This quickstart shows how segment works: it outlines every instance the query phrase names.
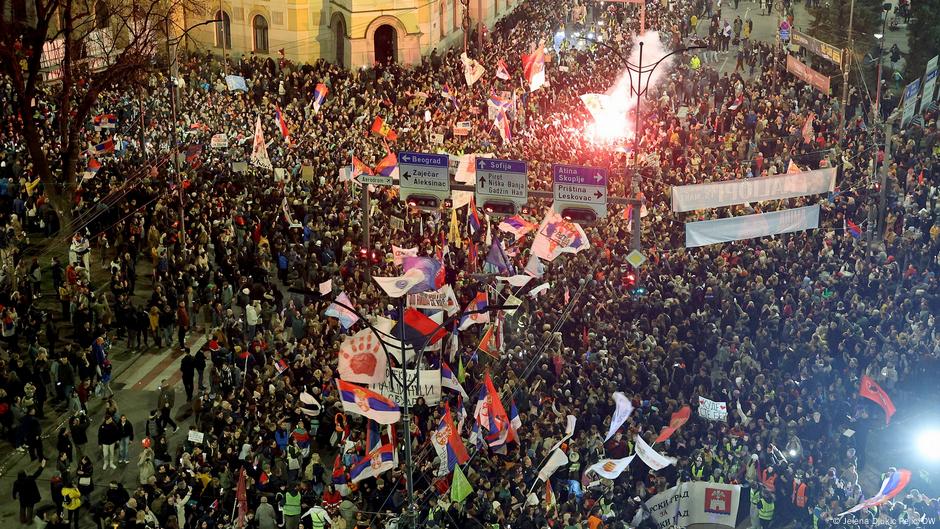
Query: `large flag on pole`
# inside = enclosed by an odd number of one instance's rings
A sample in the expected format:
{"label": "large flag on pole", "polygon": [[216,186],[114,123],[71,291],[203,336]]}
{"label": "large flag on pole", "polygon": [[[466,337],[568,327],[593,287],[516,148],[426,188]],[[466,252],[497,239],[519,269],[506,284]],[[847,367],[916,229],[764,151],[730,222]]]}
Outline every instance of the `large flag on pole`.
{"label": "large flag on pole", "polygon": [[866,375],[863,375],[860,384],[859,395],[871,400],[880,406],[886,412],[886,423],[890,422],[891,417],[895,414],[896,410],[890,398],[886,393],[876,382]]}
{"label": "large flag on pole", "polygon": [[610,439],[620,427],[629,417],[634,409],[630,399],[625,396],[622,392],[616,392],[612,394],[616,407],[614,412],[611,418],[611,422],[604,442]]}
{"label": "large flag on pole", "polygon": [[473,491],[472,487],[461,469],[461,468],[458,464],[454,469],[452,480],[450,495],[452,501],[459,503],[463,502]]}
{"label": "large flag on pole", "polygon": [[544,43],[539,41],[530,53],[522,56],[524,76],[529,85],[530,92],[534,92],[545,84],[545,66]]}
{"label": "large flag on pole", "polygon": [[382,446],[354,465],[350,472],[351,482],[354,483],[368,478],[375,477],[395,467],[395,451],[392,444],[387,444]]}
{"label": "large flag on pole", "polygon": [[559,214],[548,210],[536,233],[531,249],[531,254],[550,262],[563,253],[576,253],[590,247],[588,239],[580,225],[564,220]]}
{"label": "large flag on pole", "polygon": [[469,455],[459,434],[459,431],[455,428],[449,405],[445,402],[445,412],[439,424],[432,437],[432,442],[442,463],[437,475],[444,475],[451,472],[458,465],[466,464],[469,459]]}
{"label": "large flag on pole", "polygon": [[618,478],[629,466],[635,457],[635,454],[625,458],[619,459],[603,459],[587,468],[586,472],[593,472],[604,478],[613,480]]}
{"label": "large flag on pole", "polygon": [[372,329],[367,328],[352,336],[347,338],[340,344],[338,364],[338,372],[341,379],[346,381],[367,384],[378,384],[384,381],[387,374],[387,358],[380,339]]}
{"label": "large flag on pole", "polygon": [[654,443],[664,442],[667,439],[677,430],[688,421],[691,415],[691,409],[689,406],[685,406],[678,411],[672,414],[669,425],[663,428]]}
{"label": "large flag on pole", "polygon": [[340,394],[340,400],[345,411],[365,416],[372,419],[381,424],[391,424],[397,422],[401,415],[399,406],[384,396],[375,392],[357,385],[337,379],[336,383]]}
{"label": "large flag on pole", "polygon": [[900,469],[885,478],[879,492],[872,497],[867,499],[848,510],[838,515],[837,518],[841,518],[847,515],[863,509],[875,507],[889,501],[900,493],[910,481],[911,477],[911,471],[904,469]]}
{"label": "large flag on pole", "polygon": [[636,435],[634,439],[636,455],[653,470],[660,470],[666,466],[673,465],[677,462],[677,458],[662,455],[655,451],[640,435]]}
{"label": "large flag on pole", "polygon": [[510,79],[510,75],[508,71],[508,67],[505,61],[501,57],[497,62],[497,66],[496,77],[503,80],[507,80]]}
{"label": "large flag on pole", "polygon": [[313,101],[314,115],[318,114],[328,92],[328,89],[324,83],[318,83],[315,88],[314,93]]}
{"label": "large flag on pole", "polygon": [[552,453],[544,465],[539,471],[537,477],[544,481],[548,481],[552,474],[564,465],[568,464],[569,460],[566,454],[560,448],[556,448]]}
{"label": "large flag on pole", "polygon": [[246,488],[245,471],[243,467],[239,473],[236,492],[236,497],[238,510],[236,522],[236,527],[241,528],[246,527],[246,522],[248,509],[247,492]]}
{"label": "large flag on pole", "polygon": [[289,146],[292,144],[289,128],[285,119],[282,111],[279,105],[275,105],[275,120],[278,127],[283,137],[286,141]]}
{"label": "large flag on pole", "polygon": [[261,122],[260,116],[258,116],[256,122],[252,152],[250,160],[253,165],[269,170],[273,170],[273,166],[269,158],[263,134],[263,128]]}
{"label": "large flag on pole", "polygon": [[510,421],[490,376],[487,371],[484,378],[484,385],[480,388],[479,398],[474,413],[475,418],[487,443],[494,448],[504,443],[506,438],[503,434],[508,432]]}
{"label": "large flag on pole", "polygon": [[484,67],[477,61],[468,57],[466,53],[462,53],[460,58],[464,66],[464,71],[465,79],[468,85],[471,86],[483,76],[485,72]]}

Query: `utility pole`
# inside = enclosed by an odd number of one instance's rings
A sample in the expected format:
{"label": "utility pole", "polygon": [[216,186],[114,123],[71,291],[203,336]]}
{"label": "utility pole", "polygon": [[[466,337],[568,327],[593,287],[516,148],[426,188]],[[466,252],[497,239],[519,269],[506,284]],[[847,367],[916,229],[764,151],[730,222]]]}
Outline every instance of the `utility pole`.
{"label": "utility pole", "polygon": [[[411,422],[408,389],[409,382],[405,348],[404,325],[401,325],[399,338],[401,345],[402,399],[402,417],[403,435],[406,464],[405,471],[407,498],[407,502],[402,516],[404,529],[414,529],[416,520],[414,498],[413,463],[410,428]],[[403,320],[405,311],[405,297],[401,296],[399,300],[399,318]],[[415,370],[417,375],[418,366],[416,365]]]}
{"label": "utility pole", "polygon": [[[363,231],[362,238],[362,246],[367,252],[371,252],[371,238],[370,234],[371,230],[370,205],[371,198],[370,197],[369,184],[361,184],[362,196],[361,206],[362,210],[362,227]],[[371,280],[371,268],[367,262],[366,271],[367,280]],[[369,253],[367,253],[367,258],[369,257]]]}
{"label": "utility pole", "polygon": [[179,230],[182,255],[185,260],[187,253],[185,223],[185,216],[183,204],[183,179],[179,163],[178,116],[175,77],[174,71],[177,65],[176,60],[175,45],[171,54],[171,46],[170,21],[168,16],[165,21],[165,26],[167,39],[166,44],[168,84],[171,105],[172,121],[171,140],[172,144],[171,152],[177,184],[179,203]]}
{"label": "utility pole", "polygon": [[842,103],[838,128],[840,136],[839,141],[841,147],[845,136],[845,126],[848,101],[850,68],[851,68],[851,61],[854,54],[853,27],[855,0],[851,0],[848,28],[848,46],[843,52],[842,68],[843,72]]}
{"label": "utility pole", "polygon": [[880,179],[880,187],[878,225],[878,233],[879,237],[883,237],[886,232],[886,206],[887,184],[888,167],[891,159],[891,138],[893,130],[892,123],[889,121],[884,124],[885,144],[885,158],[881,168]]}

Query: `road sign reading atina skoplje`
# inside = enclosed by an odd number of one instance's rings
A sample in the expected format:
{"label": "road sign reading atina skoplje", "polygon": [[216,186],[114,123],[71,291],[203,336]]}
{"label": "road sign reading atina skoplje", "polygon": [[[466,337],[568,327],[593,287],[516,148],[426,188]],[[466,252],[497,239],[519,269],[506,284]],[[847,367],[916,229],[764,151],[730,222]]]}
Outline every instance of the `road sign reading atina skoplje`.
{"label": "road sign reading atina skoplje", "polygon": [[400,195],[402,200],[407,201],[409,196],[414,195],[432,196],[442,200],[449,198],[451,193],[449,170],[449,155],[407,152],[398,152]]}
{"label": "road sign reading atina skoplje", "polygon": [[560,214],[564,209],[574,207],[588,208],[594,211],[599,219],[607,216],[607,200],[608,196],[607,181],[607,170],[603,168],[553,164],[553,209]]}

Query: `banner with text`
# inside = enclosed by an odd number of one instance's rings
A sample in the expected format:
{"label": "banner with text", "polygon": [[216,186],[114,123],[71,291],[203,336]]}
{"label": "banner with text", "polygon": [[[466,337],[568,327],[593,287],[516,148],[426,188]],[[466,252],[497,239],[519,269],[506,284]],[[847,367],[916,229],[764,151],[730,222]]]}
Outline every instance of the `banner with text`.
{"label": "banner with text", "polygon": [[699,395],[699,415],[706,420],[727,422],[728,411],[726,402],[721,402],[713,401]]}
{"label": "banner with text", "polygon": [[646,504],[652,519],[658,529],[679,529],[698,524],[710,524],[731,527],[736,526],[741,486],[703,482],[682,483],[650,498]]}
{"label": "banner with text", "polygon": [[[430,406],[439,403],[441,399],[441,370],[420,370],[408,369],[407,378],[409,394],[409,404],[413,405],[418,397],[423,397],[426,404]],[[403,369],[390,367],[388,375],[383,383],[369,385],[371,389],[389,398],[401,406],[404,402],[403,396],[402,379]]]}
{"label": "banner with text", "polygon": [[756,178],[752,178],[672,187],[672,208],[674,212],[683,212],[749,203],[790,198],[816,194],[824,194],[832,192],[835,186],[836,168],[824,168],[810,171]]}
{"label": "banner with text", "polygon": [[815,70],[800,61],[791,55],[787,55],[787,71],[791,73],[801,80],[819,90],[826,95],[830,95],[830,78]]}
{"label": "banner with text", "polygon": [[807,230],[818,228],[820,205],[814,205],[805,207],[760,214],[697,222],[686,223],[686,247],[689,248],[734,241]]}

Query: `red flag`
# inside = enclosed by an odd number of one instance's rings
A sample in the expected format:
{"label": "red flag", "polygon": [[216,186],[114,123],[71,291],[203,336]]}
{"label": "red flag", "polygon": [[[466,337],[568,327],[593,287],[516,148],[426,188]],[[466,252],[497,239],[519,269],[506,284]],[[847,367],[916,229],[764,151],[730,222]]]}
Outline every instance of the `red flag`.
{"label": "red flag", "polygon": [[654,443],[664,442],[667,439],[677,430],[689,420],[691,412],[690,406],[685,406],[678,411],[672,414],[669,426],[663,428]]}
{"label": "red flag", "polygon": [[244,469],[241,469],[238,480],[236,492],[236,497],[238,505],[238,511],[236,523],[236,527],[243,528],[246,526],[246,518],[248,510],[247,494]]}
{"label": "red flag", "polygon": [[805,144],[806,143],[812,143],[814,134],[813,124],[815,117],[815,113],[810,112],[805,121],[801,133]]}
{"label": "red flag", "polygon": [[376,116],[370,131],[389,140],[393,141],[397,140],[397,132],[390,127],[383,117],[379,116]]}
{"label": "red flag", "polygon": [[427,337],[427,344],[432,345],[448,334],[448,331],[419,310],[412,308],[407,308],[403,318],[406,328],[412,329],[418,333],[423,337]]}
{"label": "red flag", "polygon": [[917,178],[918,185],[923,185],[925,180],[924,171],[923,169],[922,169],[919,174],[918,179]]}
{"label": "red flag", "polygon": [[891,416],[895,414],[896,410],[890,398],[876,382],[866,375],[863,375],[861,379],[859,394],[860,395],[878,404],[886,413],[886,424],[890,422]]}
{"label": "red flag", "polygon": [[496,340],[494,332],[496,323],[494,322],[489,325],[484,335],[481,339],[478,346],[479,350],[495,358],[499,358],[499,350],[496,344]]}

